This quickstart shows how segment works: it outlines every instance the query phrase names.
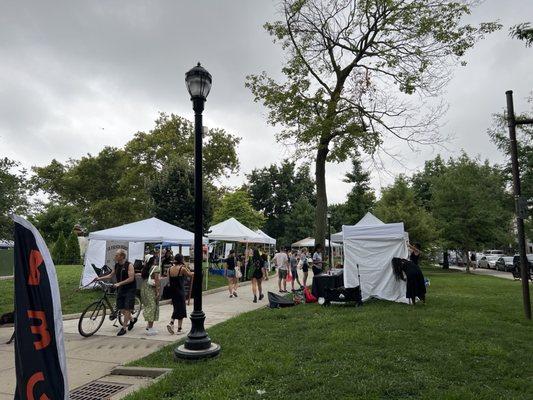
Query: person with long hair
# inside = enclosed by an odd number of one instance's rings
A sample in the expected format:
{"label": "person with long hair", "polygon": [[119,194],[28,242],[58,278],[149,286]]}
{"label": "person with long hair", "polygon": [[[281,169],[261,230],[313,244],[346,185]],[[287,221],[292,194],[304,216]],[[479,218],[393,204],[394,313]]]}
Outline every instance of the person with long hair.
{"label": "person with long hair", "polygon": [[159,305],[160,283],[160,275],[161,271],[159,265],[159,261],[157,257],[151,257],[147,263],[143,267],[141,274],[143,281],[141,288],[141,301],[143,305],[143,314],[144,318],[147,322],[146,335],[151,336],[156,335],[158,332],[153,328],[154,322],[159,319]]}
{"label": "person with long hair", "polygon": [[415,305],[417,296],[425,304],[426,292],[425,280],[420,267],[411,261],[400,258],[392,258],[392,265],[393,273],[397,281],[401,280],[406,281],[406,296],[409,300],[411,305]]}
{"label": "person with long hair", "polygon": [[237,284],[236,271],[237,263],[234,249],[231,249],[227,258],[223,260],[224,264],[224,273],[228,281],[228,285],[229,295],[230,298],[237,297]]}
{"label": "person with long hair", "polygon": [[258,297],[261,301],[264,297],[262,291],[262,284],[263,272],[262,267],[263,263],[263,259],[262,259],[258,249],[254,249],[250,264],[253,271],[251,272],[252,280],[252,290],[254,298],[252,302],[257,303]]}
{"label": "person with long hair", "polygon": [[303,280],[302,278],[303,288],[307,287],[306,285],[307,281],[309,268],[308,257],[308,249],[305,247],[301,250],[300,255],[300,261],[302,266]]}
{"label": "person with long hair", "polygon": [[173,263],[168,272],[170,289],[173,308],[173,311],[170,323],[166,326],[170,334],[174,334],[174,324],[175,320],[178,320],[177,334],[181,332],[183,320],[187,316],[185,298],[186,300],[185,285],[185,279],[194,276],[194,272],[190,271],[184,262],[183,254],[177,254],[174,258]]}

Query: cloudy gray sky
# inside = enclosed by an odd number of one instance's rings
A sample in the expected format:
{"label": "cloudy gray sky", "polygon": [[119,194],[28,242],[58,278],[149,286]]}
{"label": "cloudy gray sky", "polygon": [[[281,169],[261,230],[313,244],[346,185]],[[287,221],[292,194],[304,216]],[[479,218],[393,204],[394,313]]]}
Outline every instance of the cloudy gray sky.
{"label": "cloudy gray sky", "polygon": [[[274,77],[278,76],[284,55],[262,28],[263,23],[276,17],[276,2],[267,0],[159,1],[17,1],[3,0],[0,4],[0,155],[19,160],[24,166],[45,165],[55,158],[61,161],[88,153],[97,153],[104,145],[121,146],[137,131],[150,129],[159,111],[172,112],[191,118],[191,107],[184,84],[184,73],[199,60],[213,75],[213,88],[206,106],[205,125],[222,128],[243,138],[239,151],[241,174],[231,177],[230,184],[240,184],[251,169],[277,162],[291,153],[273,139],[276,129],[266,125],[265,112],[261,105],[253,103],[251,94],[244,86],[245,75],[265,70]],[[410,174],[439,152],[446,156],[457,155],[461,149],[499,163],[504,160],[485,133],[492,113],[502,110],[505,104],[505,90],[514,89],[517,111],[526,109],[525,97],[533,90],[533,49],[508,37],[508,26],[533,19],[533,0],[488,0],[475,9],[469,20],[473,22],[499,20],[505,28],[481,42],[468,54],[466,67],[457,68],[444,96],[450,107],[443,121],[442,134],[456,137],[446,148],[422,148],[414,153],[398,144],[396,150],[403,153],[403,166],[391,160],[386,161],[389,174],[373,170],[373,182],[377,189],[391,182],[394,175],[403,172]],[[328,195],[330,202],[342,202],[349,188],[341,179],[350,164],[328,164]]]}

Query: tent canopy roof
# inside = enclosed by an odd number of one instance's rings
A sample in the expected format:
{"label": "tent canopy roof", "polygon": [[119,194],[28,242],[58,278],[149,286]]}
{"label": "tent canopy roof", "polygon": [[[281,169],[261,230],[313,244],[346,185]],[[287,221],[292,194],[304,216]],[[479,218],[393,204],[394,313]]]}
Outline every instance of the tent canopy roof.
{"label": "tent canopy roof", "polygon": [[183,245],[192,245],[194,240],[194,234],[191,232],[153,217],[151,218],[120,226],[90,233],[89,239],[105,240],[109,241],[113,240],[118,241],[141,242],[157,243],[164,242],[170,242]]}
{"label": "tent canopy roof", "polygon": [[[374,226],[385,225],[384,222],[383,222],[371,213],[367,212],[360,221],[358,221],[356,225],[353,225],[358,227],[367,226]],[[343,231],[341,231],[331,235],[333,241],[342,242],[344,241],[343,235]]]}
{"label": "tent canopy roof", "polygon": [[343,230],[342,232],[344,241],[351,239],[358,240],[383,240],[406,239],[406,234],[403,222],[397,223],[384,223],[372,214],[368,212],[356,225],[351,226],[343,225]]}
{"label": "tent canopy roof", "polygon": [[234,218],[232,217],[224,221],[210,227],[209,232],[207,236],[209,240],[215,240],[236,242],[240,242],[263,243],[264,238],[262,238],[255,232],[244,225]]}
{"label": "tent canopy roof", "polygon": [[262,230],[258,229],[256,232],[259,238],[258,240],[262,240],[263,241],[257,243],[261,243],[275,245],[277,240],[269,236],[264,232]]}
{"label": "tent canopy roof", "polygon": [[[315,239],[313,238],[308,237],[299,241],[292,243],[292,247],[314,247],[315,245]],[[332,246],[335,247],[341,247],[341,245],[332,241]],[[327,247],[329,247],[329,240],[327,239],[325,240],[326,246]]]}

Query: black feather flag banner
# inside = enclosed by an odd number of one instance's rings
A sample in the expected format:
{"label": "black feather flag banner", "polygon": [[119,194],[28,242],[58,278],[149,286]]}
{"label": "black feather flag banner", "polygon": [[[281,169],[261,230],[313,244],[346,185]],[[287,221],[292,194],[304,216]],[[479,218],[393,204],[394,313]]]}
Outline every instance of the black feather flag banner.
{"label": "black feather flag banner", "polygon": [[69,398],[60,295],[55,268],[48,249],[40,233],[30,222],[19,216],[13,216],[15,227],[14,235],[15,241],[14,255],[15,259],[14,279],[15,283],[15,357],[17,386],[14,398],[22,400],[60,400]]}

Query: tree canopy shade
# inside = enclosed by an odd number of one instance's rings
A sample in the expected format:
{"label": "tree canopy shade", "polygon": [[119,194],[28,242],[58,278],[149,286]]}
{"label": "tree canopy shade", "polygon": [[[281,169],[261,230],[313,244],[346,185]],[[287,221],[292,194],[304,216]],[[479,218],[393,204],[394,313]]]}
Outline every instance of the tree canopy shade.
{"label": "tree canopy shade", "polygon": [[409,238],[412,243],[419,242],[425,248],[429,247],[434,244],[438,236],[435,220],[430,213],[416,202],[415,197],[415,192],[409,185],[408,181],[404,176],[400,175],[393,184],[383,190],[381,199],[376,204],[374,213],[385,223],[403,222],[405,230],[409,233]]}
{"label": "tree canopy shade", "polygon": [[[139,132],[121,149],[106,146],[97,156],[89,154],[78,160],[73,160],[63,163],[53,160],[48,166],[32,168],[35,174],[32,181],[34,187],[47,193],[53,202],[76,207],[84,217],[83,221],[89,230],[94,230],[127,223],[146,218],[152,214],[154,203],[150,192],[151,188],[158,193],[153,187],[152,182],[156,181],[162,191],[162,180],[177,163],[185,164],[191,168],[194,160],[194,131],[192,122],[178,116],[161,113],[155,123],[154,129],[149,132]],[[236,150],[241,138],[227,133],[222,129],[215,128],[208,130],[205,135],[204,156],[204,172],[210,180],[218,179],[238,169],[239,165]],[[184,213],[177,209],[167,211],[175,216],[167,222],[178,223],[173,218]],[[158,197],[155,207],[165,199]],[[178,206],[177,203],[168,202],[166,206]],[[171,190],[167,183],[166,189]]]}
{"label": "tree canopy shade", "polygon": [[219,206],[215,209],[212,224],[217,224],[233,217],[234,218],[247,227],[255,231],[263,226],[265,219],[264,215],[260,212],[254,209],[251,203],[251,196],[244,190],[238,190],[234,192],[225,194],[221,200]]}
{"label": "tree canopy shade", "polygon": [[512,200],[510,195],[506,192],[506,182],[503,172],[497,168],[470,158],[464,153],[457,159],[450,159],[445,172],[435,180],[432,190],[431,208],[440,230],[442,239],[447,248],[461,249],[465,251],[480,250],[487,248],[501,248],[511,243]]}
{"label": "tree canopy shade", "polygon": [[61,231],[66,238],[72,231],[73,227],[77,224],[87,225],[84,222],[84,217],[75,206],[69,205],[57,204],[53,202],[50,202],[37,212],[30,218],[32,223],[35,225],[49,246],[53,244],[58,237]]}
{"label": "tree canopy shade", "polygon": [[531,23],[521,23],[510,28],[510,33],[511,37],[524,41],[527,47],[533,46],[533,26],[531,26]]}
{"label": "tree canopy shade", "polygon": [[312,147],[315,152],[315,171],[317,196],[315,222],[315,237],[318,243],[324,244],[327,203],[325,175],[326,161],[344,161],[358,149],[372,154],[387,137],[396,137],[414,144],[433,143],[440,140],[435,130],[437,119],[442,109],[424,111],[423,105],[410,103],[407,96],[417,92],[423,96],[437,94],[449,76],[451,67],[484,35],[500,28],[497,23],[484,23],[477,27],[462,22],[464,16],[469,13],[474,1],[426,0],[281,0],[282,19],[265,25],[266,31],[287,51],[287,60],[283,68],[284,81],[278,82],[265,73],[248,76],[246,84],[251,90],[256,101],[262,102],[268,109],[268,123],[284,127],[278,135],[278,140],[305,148]]}
{"label": "tree canopy shade", "polygon": [[5,158],[0,158],[0,239],[11,239],[13,227],[9,214],[14,213],[24,213],[27,209],[28,205],[27,198],[27,191],[25,179],[26,170],[19,169],[19,164],[15,161]]}

